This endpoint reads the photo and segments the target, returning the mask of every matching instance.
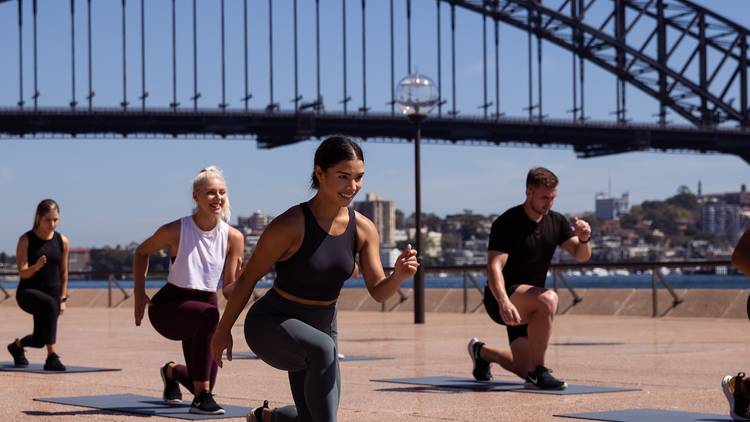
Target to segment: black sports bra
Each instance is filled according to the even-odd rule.
[[[304,238],[298,251],[288,259],[275,263],[276,277],[274,285],[295,296],[305,299],[323,301],[329,301],[337,299],[344,282],[351,277],[354,270],[357,247],[357,240],[355,212],[349,208],[349,222],[344,233],[337,236],[331,236],[319,226],[307,203],[299,204],[304,214]]]

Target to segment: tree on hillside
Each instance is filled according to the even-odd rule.
[[[692,193],[688,187],[683,185],[678,188],[677,194],[667,199],[666,202],[667,204],[679,207],[689,211],[699,211],[698,197]]]

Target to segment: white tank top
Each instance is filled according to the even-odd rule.
[[[203,231],[195,223],[191,215],[180,219],[180,237],[177,255],[174,261],[170,263],[168,282],[182,288],[206,291],[216,291],[221,278],[227,253],[229,225],[222,220],[210,231]]]

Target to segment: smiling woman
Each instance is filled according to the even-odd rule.
[[[156,330],[166,338],[181,341],[187,365],[179,365],[169,361],[159,370],[164,385],[163,400],[168,403],[181,403],[180,383],[195,395],[190,408],[190,413],[205,414],[223,414],[224,410],[214,400],[211,393],[216,380],[217,368],[210,355],[210,340],[218,322],[219,315],[216,291],[223,277],[222,293],[227,297],[231,294],[241,263],[244,245],[242,233],[226,224],[230,214],[226,182],[220,170],[212,165],[201,170],[194,179],[192,195],[196,205],[192,214],[162,226],[136,249],[133,261],[134,289],[134,313],[136,326],[140,324],[148,304],[149,319]],[[150,299],[145,292],[145,283],[150,255],[162,249],[169,249],[171,262],[167,284]]]
[[[402,282],[415,273],[417,266],[416,253],[409,244],[397,259],[394,272],[386,278],[380,259],[378,234],[373,222],[348,207],[363,185],[364,157],[359,146],[347,136],[333,136],[324,140],[316,150],[311,185],[318,192],[308,201],[292,207],[271,222],[262,235],[229,301],[212,341],[212,355],[219,365],[225,348],[231,361],[231,327],[248,302],[259,279],[275,266],[277,277],[272,288],[259,300],[253,304],[245,319],[245,339],[254,353],[271,366],[288,372],[294,405],[270,410],[266,403],[247,414],[247,421],[336,421],[341,388],[337,355],[336,303],[343,284],[353,273],[357,255],[367,289],[374,299],[382,302],[395,293]]]

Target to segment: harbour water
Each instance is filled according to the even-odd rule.
[[[672,287],[678,289],[750,289],[750,278],[743,275],[688,274],[671,274],[664,277]],[[585,275],[569,275],[565,278],[571,286],[575,288],[651,288],[652,278],[651,274],[631,274],[629,275],[609,275],[605,276]],[[464,278],[460,275],[449,275],[442,277],[430,275],[425,276],[425,287],[430,288],[462,288],[464,284]],[[84,280],[70,279],[69,288],[107,288],[108,280]],[[364,281],[360,278],[354,278],[346,282],[344,288],[361,288],[365,286]],[[166,280],[147,280],[147,288],[159,288],[165,284]],[[6,288],[16,288],[18,279],[2,279],[2,286]],[[122,279],[117,281],[124,289],[132,289],[132,279]],[[258,283],[258,287],[267,288],[272,285],[272,279],[267,278]],[[486,279],[483,274],[476,277],[477,284],[482,287],[486,284]],[[408,288],[413,287],[413,281],[409,278],[401,287]],[[547,277],[547,286],[552,288],[552,277]],[[558,287],[562,289],[562,285],[558,280]],[[469,287],[474,287],[470,280]]]

